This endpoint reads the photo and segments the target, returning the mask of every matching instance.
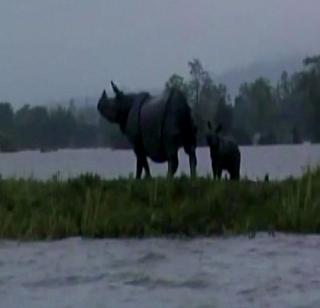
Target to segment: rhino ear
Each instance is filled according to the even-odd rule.
[[[118,96],[122,93],[121,92],[116,85],[115,85],[113,81],[111,81],[111,85],[114,92],[116,96]]]
[[[220,124],[219,123],[216,129],[216,133],[220,133],[222,130],[222,125]]]
[[[103,98],[107,98],[107,95],[105,90],[103,90],[102,96]]]
[[[211,131],[212,130],[212,126],[210,121],[208,121],[207,124],[209,130]]]

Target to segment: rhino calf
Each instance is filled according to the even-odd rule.
[[[222,127],[220,124],[213,133],[210,121],[208,123],[209,132],[207,136],[207,143],[210,149],[210,153],[212,166],[213,177],[220,179],[222,174],[222,171],[225,170],[228,172],[231,180],[238,180],[240,177],[240,168],[241,156],[239,148],[237,144],[231,139],[221,136]]]

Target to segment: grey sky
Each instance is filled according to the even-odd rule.
[[[0,100],[8,100],[14,103],[31,102],[39,103],[43,101],[67,99],[73,96],[97,96],[112,78],[122,85],[131,88],[161,88],[168,77],[174,72],[187,74],[187,61],[198,56],[208,70],[218,73],[256,61],[273,59],[289,55],[318,53],[320,49],[320,0],[314,0],[179,0],[9,0],[0,0]]]

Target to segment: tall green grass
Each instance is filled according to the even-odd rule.
[[[174,179],[157,178],[149,180],[136,181],[132,179],[104,180],[95,175],[86,174],[75,179],[63,181],[56,177],[45,182],[30,179],[26,180],[9,179],[0,181],[0,238],[21,239],[54,239],[72,236],[97,237],[134,237],[157,236],[209,236],[215,234],[237,234],[263,230],[273,230],[293,232],[320,232],[320,169],[313,171],[307,171],[305,175],[299,179],[290,179],[279,182],[252,182],[243,180],[239,182],[214,181],[209,178],[190,179],[186,177]]]

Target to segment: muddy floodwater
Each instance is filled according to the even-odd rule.
[[[42,153],[38,151],[26,151],[15,153],[0,153],[0,173],[4,178],[11,177],[16,177],[46,179],[58,174],[61,178],[75,177],[82,173],[95,173],[105,178],[127,177],[135,171],[135,158],[133,152],[129,150],[91,149],[84,149],[82,150],[61,150],[52,152]],[[320,145],[303,144],[303,145],[249,146],[240,148],[242,156],[241,171],[241,177],[246,176],[254,180],[258,178],[262,178],[268,173],[271,179],[282,179],[289,176],[300,176],[307,166],[314,166],[320,163]],[[198,174],[203,176],[211,174],[211,165],[208,148],[197,148],[198,168]],[[187,157],[182,150],[179,154],[180,160],[178,174],[184,173],[189,175],[189,167]],[[167,168],[166,164],[157,164],[151,163],[151,171],[154,176],[165,175]]]
[[[254,240],[244,236],[227,238],[208,238],[188,240],[166,239],[124,240],[89,240],[74,238],[59,241],[23,243],[4,241],[0,241],[0,306],[8,308],[19,307],[47,308],[66,307],[127,307],[229,307],[320,307],[320,236],[303,236],[278,234],[274,237],[259,233]]]

